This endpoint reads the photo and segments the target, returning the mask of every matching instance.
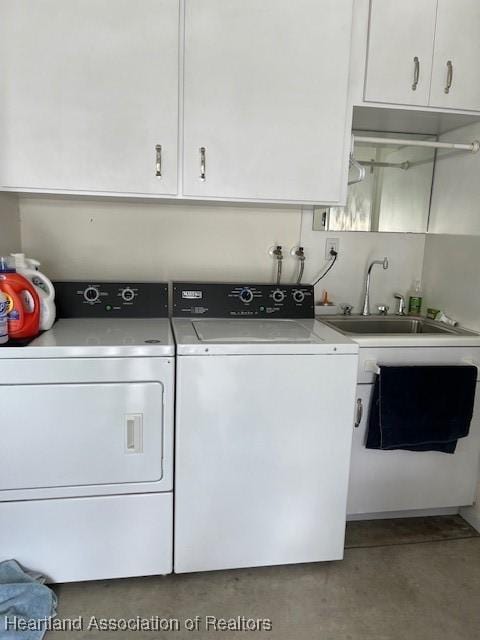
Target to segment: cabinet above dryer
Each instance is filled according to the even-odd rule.
[[[0,126],[2,145],[0,156],[0,187],[4,190],[71,193],[113,193],[174,196],[177,192],[179,0],[144,0],[140,3],[129,0],[98,0],[94,2],[79,0],[45,0],[41,2],[26,0],[3,0],[0,6],[0,58],[2,62],[2,80],[0,84]]]
[[[0,189],[10,191],[228,201],[341,204],[346,198],[351,110],[347,99],[353,0],[177,0],[124,0],[95,2],[51,0],[33,4],[27,0],[4,0],[0,6],[0,58],[6,62],[0,90],[0,129],[3,137],[0,158]]]

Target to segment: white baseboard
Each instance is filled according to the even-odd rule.
[[[472,507],[467,507],[460,509],[460,513],[461,517],[473,527],[476,531],[480,532],[480,509],[478,504]]]
[[[459,513],[459,507],[446,507],[448,508],[427,509],[403,511],[396,511],[365,514],[357,514],[347,515],[347,521],[373,520],[380,519],[408,518],[415,517],[423,517],[443,515],[454,515]],[[478,524],[480,527],[480,513],[476,516],[479,518]],[[462,517],[468,521],[466,517],[461,513]],[[468,510],[469,509],[462,509],[461,512]],[[474,524],[469,523],[476,528]]]

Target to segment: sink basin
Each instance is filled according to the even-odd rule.
[[[446,334],[447,335],[458,335],[475,336],[475,333],[456,327],[452,327],[420,317],[408,317],[394,316],[390,317],[368,316],[358,316],[354,317],[348,316],[344,316],[335,318],[321,319],[324,323],[346,335],[390,335],[394,334],[399,335],[425,334],[436,335]]]

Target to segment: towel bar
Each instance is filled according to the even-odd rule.
[[[380,368],[378,365],[376,361],[371,360],[367,360],[364,364],[364,371],[369,373],[373,373],[377,375],[381,374],[380,373]]]
[[[464,358],[462,361],[462,363],[472,365],[470,366],[475,366],[477,369],[477,371],[480,375],[480,363],[471,358]]]
[[[367,360],[364,364],[364,371],[368,373],[372,373],[378,375],[380,374],[380,368],[376,361],[371,360]],[[476,367],[480,376],[480,362],[476,361],[471,358],[465,358],[460,362],[463,364],[467,364]],[[418,363],[420,367],[422,363]],[[400,367],[402,363],[399,363]]]

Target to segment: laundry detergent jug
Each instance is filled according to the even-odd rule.
[[[8,314],[7,310],[9,305],[7,296],[0,290],[0,345],[8,342]]]
[[[7,297],[8,307],[8,335],[10,339],[27,338],[32,338],[38,335],[40,326],[40,300],[35,286],[26,278],[22,275],[16,272],[11,258],[0,257],[0,290]]]
[[[28,258],[22,253],[12,253],[11,255],[14,260],[14,264],[15,270],[29,280],[35,287],[40,300],[40,328],[42,331],[50,329],[53,325],[56,317],[55,294],[55,290],[53,285],[49,278],[39,270],[40,263],[34,259]]]

